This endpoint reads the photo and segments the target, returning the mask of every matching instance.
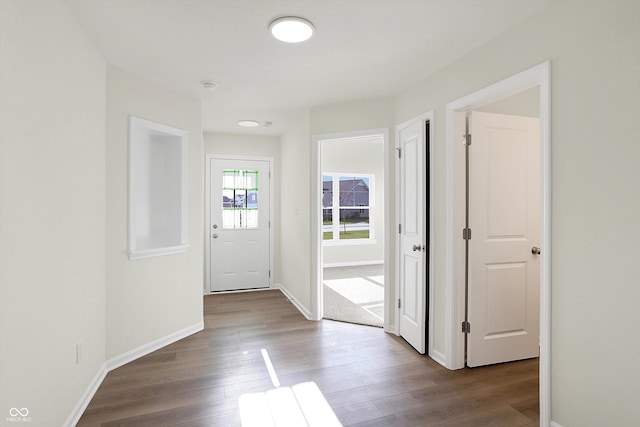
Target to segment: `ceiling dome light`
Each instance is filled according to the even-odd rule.
[[[238,121],[238,123],[239,126],[251,128],[252,127],[257,127],[261,124],[257,121],[253,120],[242,120]]]
[[[270,23],[269,30],[275,38],[281,41],[289,43],[298,43],[308,40],[314,33],[315,29],[312,23],[305,19],[298,17],[287,16],[276,19]]]

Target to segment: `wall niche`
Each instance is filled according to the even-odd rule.
[[[129,255],[130,260],[185,252],[188,247],[186,239],[186,131],[130,115],[129,122]]]

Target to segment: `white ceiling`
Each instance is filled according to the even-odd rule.
[[[66,0],[73,13],[109,63],[163,86],[202,99],[204,130],[208,132],[280,135],[306,110],[316,106],[395,95],[534,13],[552,0]],[[317,32],[311,40],[300,44],[286,44],[273,39],[267,31],[268,24],[275,18],[287,15],[301,16],[313,22]],[[253,119],[262,123],[272,120],[273,126],[250,129],[240,128],[236,122],[241,119]],[[219,85],[215,92],[205,91],[200,84],[209,79]]]

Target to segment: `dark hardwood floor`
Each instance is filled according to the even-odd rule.
[[[108,373],[77,426],[241,426],[238,400],[243,394],[265,392],[274,388],[261,351],[266,349],[282,388],[311,381],[316,383],[342,424],[346,426],[538,426],[538,360],[530,360],[480,368],[449,371],[427,357],[420,355],[400,338],[384,333],[381,329],[325,320],[320,322],[307,321],[278,290],[205,296],[204,330]]]

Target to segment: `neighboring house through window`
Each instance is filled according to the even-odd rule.
[[[323,242],[328,243],[335,243],[350,244],[373,240],[373,211],[374,179],[373,175],[341,173],[323,173],[323,197],[322,201],[323,207]]]

